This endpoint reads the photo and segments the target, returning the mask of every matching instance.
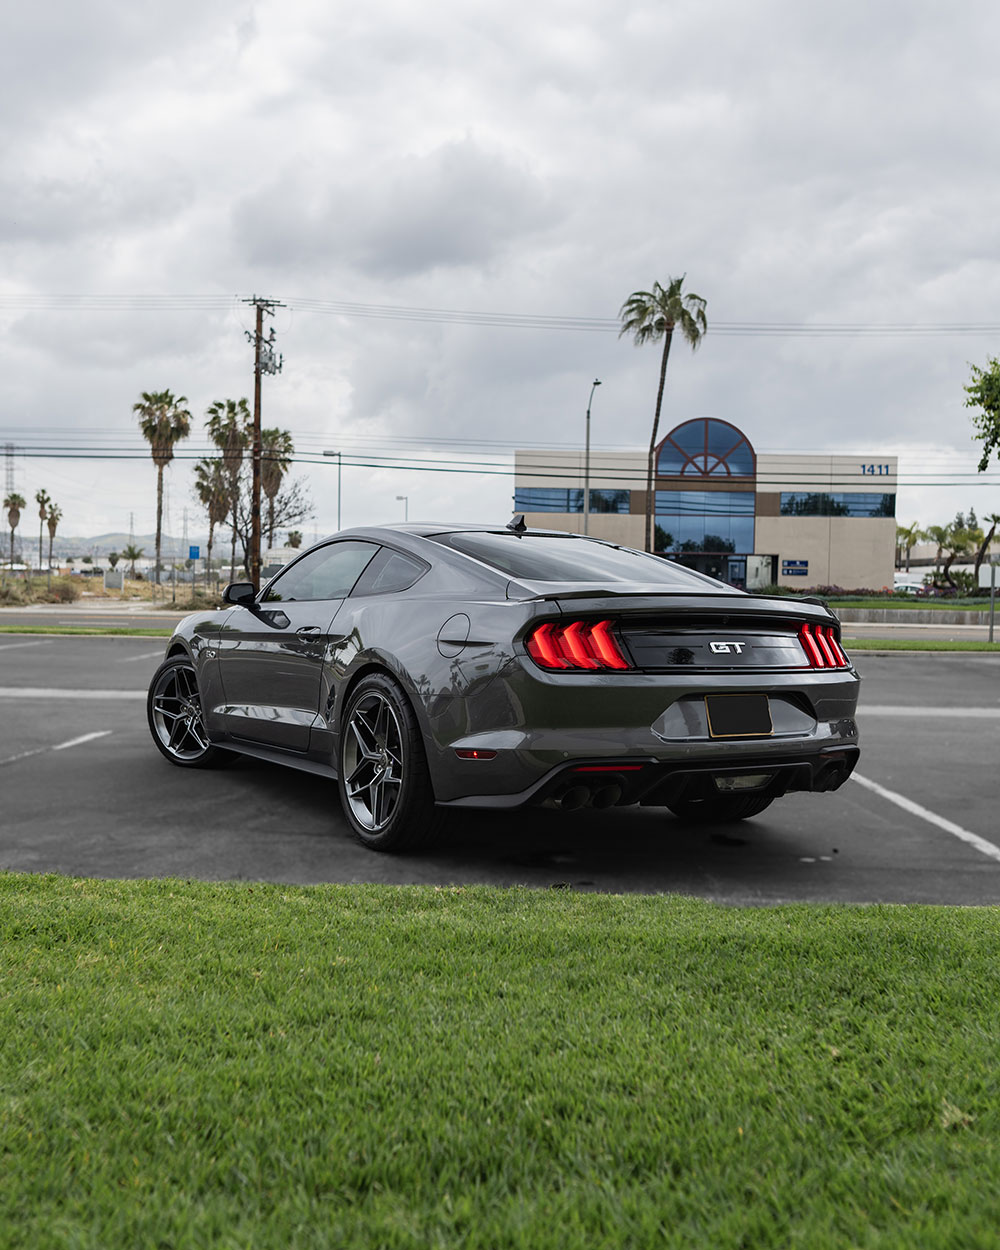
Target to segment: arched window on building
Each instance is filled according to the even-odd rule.
[[[729,582],[743,584],[746,574],[746,556],[754,552],[755,482],[756,458],[752,447],[743,433],[730,423],[712,418],[700,418],[680,424],[665,437],[658,450],[655,501],[655,549]]]
[[[730,423],[714,418],[700,418],[685,422],[670,432],[660,445],[657,460],[657,475],[662,476],[727,477],[754,477],[756,464],[753,449],[743,433]]]

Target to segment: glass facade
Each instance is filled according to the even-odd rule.
[[[514,493],[514,510],[521,512],[546,512],[577,513],[583,510],[583,489],[517,487]]]
[[[890,493],[863,493],[781,492],[780,511],[782,516],[808,516],[895,517],[895,495]]]
[[[522,512],[546,512],[583,513],[583,489],[518,487],[515,491],[514,510]],[[629,513],[631,508],[631,494],[630,490],[592,489],[590,493],[590,513]]]
[[[701,551],[744,553],[752,553],[754,549],[754,518],[755,496],[752,491],[656,491],[656,550],[679,553]]]
[[[590,513],[607,513],[628,514],[631,509],[631,491],[616,489],[591,489],[590,494]]]
[[[657,464],[657,474],[663,476],[730,477],[749,477],[755,474],[755,458],[752,448],[742,432],[727,422],[716,419],[703,418],[684,423],[673,430],[661,444]]]

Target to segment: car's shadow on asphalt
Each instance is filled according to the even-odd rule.
[[[444,832],[419,850],[388,855],[367,850],[353,837],[341,811],[336,788],[329,780],[257,762],[243,761],[236,766],[241,786],[253,791],[253,806],[259,813],[282,813],[268,834],[270,861],[281,860],[282,848],[315,867],[315,881],[337,880],[512,885],[619,892],[661,892],[736,896],[749,902],[788,896],[774,878],[807,858],[830,862],[839,852],[813,820],[807,803],[818,796],[789,796],[755,819],[724,825],[697,825],[680,820],[665,809],[638,807],[563,812],[541,808],[504,812],[466,809],[452,812]]]

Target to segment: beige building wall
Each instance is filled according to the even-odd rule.
[[[755,529],[755,545],[757,553],[777,555],[778,559],[778,584],[794,589],[820,585],[837,585],[847,588],[861,587],[878,589],[893,584],[896,518],[804,517],[758,516]],[[781,574],[781,561],[808,560],[808,570],[805,576],[789,576]]]
[[[585,473],[585,455],[583,450],[549,450],[515,451],[515,476],[518,487],[535,487],[580,489],[583,485]],[[592,452],[590,466],[590,485],[592,489],[615,489],[644,490],[646,481],[646,457],[641,453]]]
[[[830,455],[760,454],[757,458],[757,493],[808,492],[897,493],[898,461],[896,456],[869,457],[857,455]]]
[[[534,488],[582,489],[584,481],[585,451],[541,449],[515,452],[515,473],[517,487]],[[646,458],[642,453],[592,452],[590,467],[590,489],[646,490]],[[644,546],[644,515],[590,512],[587,531],[593,537],[640,549]],[[525,520],[529,528],[556,529],[571,533],[584,533],[584,513],[525,512]]]
[[[778,557],[778,583],[795,590],[820,585],[878,588],[893,583],[896,518],[780,516],[780,493],[897,493],[897,458],[893,456],[762,454],[757,456],[755,553]],[[515,452],[516,486],[581,489],[584,481],[584,451],[545,449]],[[592,489],[627,489],[633,491],[633,505],[640,509],[645,496],[646,457],[644,452],[592,452],[590,482]],[[641,511],[631,514],[590,513],[587,532],[593,536],[640,549],[644,546],[644,517]],[[583,513],[524,513],[528,527],[584,533]],[[781,575],[781,560],[808,560],[808,573],[803,577]],[[691,489],[705,489],[703,482],[691,481]],[[720,480],[720,488],[729,489],[728,483]]]

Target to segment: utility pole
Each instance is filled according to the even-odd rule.
[[[248,340],[254,344],[254,399],[252,445],[251,539],[250,546],[250,577],[255,586],[260,585],[260,571],[261,527],[260,514],[262,449],[261,444],[261,377],[263,373],[276,374],[282,370],[283,357],[274,350],[275,331],[272,326],[266,339],[263,332],[263,314],[273,316],[275,309],[285,306],[281,303],[255,296],[242,302],[254,305],[256,312],[255,331],[245,331]]]
[[[189,558],[188,515],[188,509],[186,505],[183,510],[183,530],[181,556],[181,560],[185,561],[185,569]],[[192,599],[195,591],[195,572],[192,573],[191,594]],[[192,561],[192,568],[195,568],[194,562]]]
[[[585,446],[585,459],[583,503],[583,532],[585,536],[589,533],[590,491],[590,443],[591,409],[593,397],[596,388],[602,384],[600,379],[595,378],[590,391],[586,413]]]

